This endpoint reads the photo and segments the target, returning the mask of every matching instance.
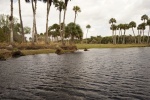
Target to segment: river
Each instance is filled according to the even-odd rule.
[[[0,100],[150,100],[150,48],[146,47],[147,48],[135,48],[113,49],[89,49],[89,51],[85,52],[82,49],[74,53],[70,53],[61,55],[51,54],[45,54],[33,55],[25,56],[17,58],[12,58],[5,61],[0,61]]]

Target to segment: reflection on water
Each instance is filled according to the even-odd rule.
[[[29,56],[22,57],[18,58],[10,59],[6,61],[0,61],[0,100],[18,100],[22,99],[27,100],[106,100],[104,99],[111,100],[150,100],[150,66],[149,68],[150,62],[150,48],[129,48],[127,49],[91,49],[87,52],[79,51],[75,53],[71,54],[55,55],[57,54],[45,54]]]

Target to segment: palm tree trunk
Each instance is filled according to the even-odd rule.
[[[21,5],[20,0],[18,0],[19,10],[20,22],[21,26],[22,38],[22,42],[24,43],[25,42],[24,31],[22,19],[21,10]]]
[[[144,29],[143,32],[143,44],[145,42],[144,39]]]
[[[88,30],[87,28],[86,40],[86,45],[87,43],[87,38]]]
[[[118,44],[119,44],[120,38],[120,34],[121,30],[119,30],[118,40]]]
[[[66,11],[67,9],[65,7],[64,14],[63,22],[62,35],[62,43],[64,46],[64,40],[65,28],[65,23]]]
[[[149,27],[148,36],[147,42],[149,45],[149,37],[150,29],[150,25]]]
[[[133,36],[134,34],[135,43],[136,45],[136,39],[133,27],[132,26]]]
[[[11,24],[10,33],[11,31],[10,38],[10,43],[13,43],[14,42],[13,37],[13,0],[11,0],[11,17],[10,18]]]
[[[77,12],[75,10],[75,14],[74,23],[75,25],[76,19]]]
[[[116,44],[116,29],[115,31],[114,40],[114,44]]]
[[[63,33],[61,31],[61,12],[60,10],[59,17],[59,21],[60,29],[59,30],[61,38],[61,42],[63,43]]]
[[[49,0],[47,2],[47,9],[46,22],[46,33],[45,36],[46,34],[45,39],[45,43],[48,44],[48,19],[50,8]]]
[[[142,30],[140,30],[140,37],[139,35],[140,39],[139,37],[140,41],[140,45],[141,44],[141,40]]]
[[[126,30],[124,30],[123,41],[122,43],[125,44],[125,34]]]
[[[35,7],[33,3],[35,1],[32,0],[32,4],[33,16],[33,22],[32,35],[32,44],[34,44],[35,40]]]
[[[114,30],[112,30],[112,35],[113,45],[114,43]]]

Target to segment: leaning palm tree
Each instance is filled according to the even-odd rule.
[[[88,30],[92,27],[88,24],[86,27],[87,29],[86,40],[86,45],[87,43],[87,38]]]
[[[9,19],[11,23],[10,32],[11,33],[10,36],[10,43],[13,43],[14,42],[13,37],[13,0],[11,0],[11,17],[10,15]]]
[[[65,0],[65,5],[64,14],[63,21],[62,34],[62,41],[64,40],[65,28],[65,21],[66,13],[67,9],[68,1],[72,1],[70,0]],[[61,43],[64,44],[63,42]]]
[[[76,17],[78,12],[81,12],[81,10],[79,6],[75,6],[74,5],[73,10],[75,13],[74,24],[76,21]]]
[[[136,37],[134,31],[133,27],[134,29],[136,26],[136,22],[132,21],[129,23],[129,27],[132,28],[133,33],[135,41],[136,44]]]
[[[111,18],[109,21],[109,24],[114,25],[112,24],[116,23],[116,19],[115,18]],[[114,31],[113,29],[112,32],[113,44],[115,44]]]
[[[65,5],[63,1],[61,0],[62,1],[57,1],[55,4],[55,8],[56,6],[59,11],[59,28],[60,26],[59,31],[61,37],[61,41],[63,44],[63,34],[62,31],[61,33],[62,29],[61,25],[62,27],[61,22],[61,13],[62,11],[65,7]]]
[[[21,5],[20,0],[18,0],[19,10],[20,22],[22,35],[22,42],[25,42],[24,31],[22,19],[21,10]]]
[[[147,43],[149,43],[149,39],[150,27],[150,19],[147,20],[147,24],[149,27],[148,36]]]

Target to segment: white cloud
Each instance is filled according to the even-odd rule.
[[[86,34],[86,25],[89,24],[91,25],[91,29],[89,31],[88,37],[92,36],[90,35],[97,36],[95,35],[107,36],[111,35],[110,26],[108,22],[110,18],[116,18],[117,22],[117,24],[124,23],[129,23],[130,21],[134,21],[138,24],[142,22],[141,20],[141,16],[145,14],[147,14],[150,18],[150,0],[103,0],[73,0],[68,3],[68,8],[66,18],[66,24],[70,23],[68,22],[73,22],[74,18],[73,6],[78,5],[81,9],[81,13],[78,14],[76,23],[80,24],[82,28],[84,33]],[[46,14],[46,4],[42,2],[38,2],[37,9],[37,29],[39,33],[44,32],[45,32]],[[22,12],[22,14],[24,26],[30,26],[32,29],[32,22],[33,18],[32,9],[31,3],[25,3],[25,1],[23,0],[21,0]],[[50,12],[49,21],[49,25],[51,25],[55,23],[58,23],[59,13],[54,6],[52,6]],[[10,1],[8,0],[1,0],[0,13],[3,14],[10,14]],[[18,9],[18,3],[16,0],[14,3],[14,15],[18,18],[19,18]],[[132,34],[132,32],[128,30],[128,34]],[[63,12],[62,15],[63,17]]]

